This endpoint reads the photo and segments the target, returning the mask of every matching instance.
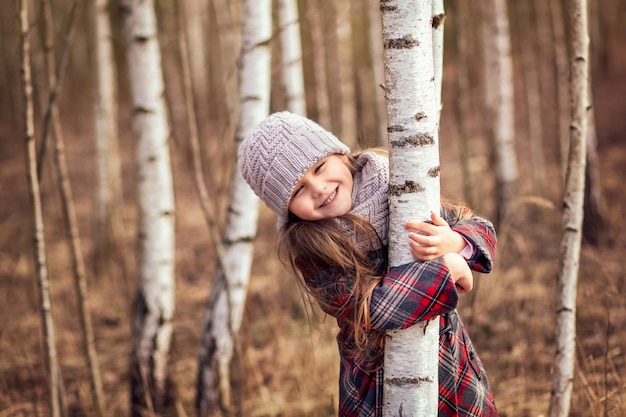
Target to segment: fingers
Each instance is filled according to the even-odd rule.
[[[435,226],[449,226],[446,220],[437,213],[435,212],[431,212],[431,220]]]
[[[409,245],[411,253],[414,257],[421,260],[428,261],[438,258],[441,254],[436,246],[431,246],[423,245],[409,238]],[[425,236],[415,235],[422,238]]]

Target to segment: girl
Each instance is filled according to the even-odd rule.
[[[335,318],[340,329],[337,338],[340,353],[339,416],[382,416],[383,351],[385,331],[406,328],[420,321],[439,316],[440,327],[439,380],[439,416],[497,416],[492,393],[484,369],[456,312],[459,291],[471,291],[473,282],[469,268],[486,273],[492,269],[496,241],[495,232],[490,222],[474,215],[469,209],[443,204],[442,215],[432,214],[432,224],[412,221],[406,223],[409,246],[417,261],[387,270],[386,251],[388,240],[388,158],[376,152],[353,153],[332,134],[308,119],[286,112],[279,112],[265,119],[239,147],[239,168],[243,177],[264,203],[278,215],[280,259],[288,263],[323,310]]]

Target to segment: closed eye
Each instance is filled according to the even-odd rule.
[[[317,165],[314,172],[317,173],[318,173],[325,164],[326,160],[324,160],[318,165]]]

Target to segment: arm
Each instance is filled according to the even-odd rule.
[[[473,276],[466,260],[460,255],[454,252],[450,252],[443,256],[443,257],[450,272],[451,278],[455,284],[458,292],[467,293],[473,289]]]
[[[406,328],[418,322],[427,320],[455,309],[458,303],[458,296],[454,281],[451,279],[450,272],[443,258],[428,262],[418,261],[392,268],[383,278],[378,286],[374,289],[370,303],[370,316],[372,328],[383,330],[390,330]]]
[[[417,261],[390,269],[373,289],[370,298],[370,321],[373,329],[388,330],[401,329],[453,310],[458,305],[458,293],[448,268],[443,258],[427,262]],[[328,274],[304,277],[306,286],[315,290],[311,293],[322,309],[339,321],[350,321],[354,310],[353,280],[347,277]]]

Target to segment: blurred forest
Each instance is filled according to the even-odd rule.
[[[557,71],[549,5],[559,1],[508,1],[514,76],[515,140],[519,173],[516,195],[507,214],[498,221],[498,265],[490,275],[478,276],[476,290],[462,297],[460,311],[489,376],[502,417],[539,417],[547,414],[554,352],[556,272],[558,268],[563,180],[556,85],[567,76]],[[626,0],[590,0],[592,93],[602,212],[587,214],[607,221],[589,223],[580,260],[576,368],[571,416],[616,417],[626,415],[626,241],[625,233],[626,179]],[[107,416],[129,415],[130,304],[136,289],[136,239],[137,229],[135,149],[120,0],[110,1],[118,97],[118,142],[121,160],[123,230],[103,258],[96,232],[94,105],[96,91],[92,3],[77,1],[76,30],[58,105],[87,271],[96,344],[101,366]],[[333,416],[337,402],[338,355],[335,340],[336,324],[301,299],[296,283],[276,257],[276,218],[263,206],[242,332],[242,366],[244,378],[244,416]],[[33,257],[32,217],[27,188],[16,1],[5,1],[0,11],[0,322],[0,417],[47,415],[47,385],[38,294]],[[176,204],[176,310],[172,368],[181,416],[194,414],[195,389],[200,332],[217,258],[194,185],[179,58],[176,12],[179,3],[192,0],[159,0],[156,4],[171,132],[170,144]],[[333,0],[299,0],[307,114],[346,141],[356,139],[360,147],[383,144],[375,100],[382,90],[376,77],[370,28],[369,1],[349,0],[349,13],[338,13]],[[457,11],[462,0],[446,1],[442,115],[440,136],[442,188],[448,197],[469,202],[475,210],[489,218],[497,217],[493,156],[484,101],[490,84],[485,77],[481,1],[466,2],[469,17],[461,28]],[[205,86],[194,89],[208,193],[223,226],[230,175],[235,165],[234,130],[237,118],[237,61],[241,31],[241,4],[236,0],[198,1],[204,36],[203,51],[190,50],[192,56],[204,56]],[[81,339],[70,252],[66,241],[59,194],[50,152],[43,159],[41,185],[46,245],[59,359],[70,416],[93,415]],[[32,59],[35,105],[35,137],[40,141],[48,93],[40,1],[31,1]],[[58,61],[64,52],[71,0],[52,0],[55,54]],[[271,47],[273,53],[271,111],[284,110],[286,98],[280,82],[279,27],[275,24]],[[459,40],[467,44],[466,68],[459,58]],[[459,90],[460,69],[467,72],[467,89]],[[352,124],[342,125],[342,111],[354,114]],[[350,36],[337,36],[346,26]],[[468,162],[469,172],[464,174],[462,161]]]

